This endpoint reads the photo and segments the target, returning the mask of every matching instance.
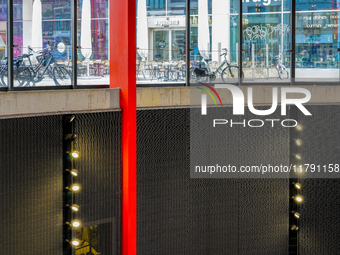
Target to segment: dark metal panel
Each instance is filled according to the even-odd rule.
[[[253,254],[288,254],[288,198],[289,184],[287,179],[191,179],[189,170],[190,154],[190,109],[162,109],[158,110],[137,110],[137,254],[181,254],[185,255],[214,254],[241,254],[248,255],[250,250]],[[230,154],[226,155],[232,160],[248,165],[265,157],[282,158],[283,163],[288,163],[288,131],[281,133],[277,129],[269,128],[262,132],[257,129],[253,132],[246,130],[239,133],[232,131],[228,137]],[[268,142],[277,141],[276,150],[272,151],[267,149]],[[238,155],[241,151],[249,156],[247,162],[241,162]],[[258,145],[259,150],[253,149],[249,144]]]
[[[340,211],[340,205],[339,201],[340,195],[340,179],[301,179],[302,187],[301,194],[304,198],[304,202],[302,203],[300,208],[301,214],[299,234],[299,250],[301,255],[339,254],[340,238],[340,221],[339,217]],[[320,165],[322,170],[325,165],[328,169],[328,164],[336,164],[340,165],[340,145],[339,147],[340,135],[339,129],[340,121],[340,105],[331,105],[327,106],[307,106],[306,108],[311,112],[312,116],[305,116],[301,114],[300,121],[303,126],[303,130],[299,136],[303,143],[301,147],[300,152],[304,164],[311,164]]]

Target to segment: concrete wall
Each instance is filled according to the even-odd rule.
[[[45,91],[13,92],[0,92],[0,118],[23,116],[65,113],[70,112],[80,112],[103,111],[116,109],[120,109],[119,98],[119,89],[86,89],[82,90],[53,90]],[[196,88],[182,87],[160,87],[158,88],[137,88],[137,108],[152,108],[181,107],[200,106],[202,91]],[[307,104],[315,105],[322,104],[335,105],[340,103],[340,86],[305,86],[311,93],[311,99]],[[255,105],[271,105],[272,101],[272,86],[257,86],[253,88],[253,100]],[[232,105],[232,96],[228,89],[216,89],[221,98],[223,105]],[[239,88],[247,95],[247,86],[243,86]],[[289,98],[300,98],[301,94],[297,95],[291,94]],[[208,96],[208,105],[214,105],[212,99]],[[280,103],[280,89],[278,89],[279,94],[278,97]]]
[[[140,108],[185,107],[192,106],[201,106],[201,94],[204,93],[201,89],[193,88],[186,87],[166,88],[163,87],[159,88],[137,88],[137,107]],[[311,99],[307,104],[317,105],[318,104],[340,104],[340,86],[295,86],[293,87],[305,88],[311,92]],[[253,89],[253,102],[257,105],[271,105],[272,101],[272,86],[255,86]],[[221,98],[223,105],[232,105],[232,97],[230,91],[227,89],[216,89]],[[301,94],[289,94],[289,98],[300,98],[304,96]],[[241,86],[240,88],[246,96],[247,95],[247,86]],[[214,105],[213,101],[208,95],[208,104]],[[281,95],[280,93],[280,89],[278,89],[278,102],[280,102]],[[245,103],[248,102],[245,95]],[[216,95],[215,98],[217,100]]]
[[[0,118],[4,118],[22,116],[53,114],[73,112],[81,112],[102,111],[115,109],[119,109],[119,89],[85,89],[83,90],[58,90],[19,92],[4,92],[0,93]]]

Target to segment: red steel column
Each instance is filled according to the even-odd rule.
[[[110,0],[110,17],[109,21],[110,33],[110,88],[120,88],[120,104],[122,112],[121,129],[122,129],[121,152],[122,184],[121,211],[121,255],[136,255],[136,0]]]

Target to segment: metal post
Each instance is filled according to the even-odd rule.
[[[74,196],[68,188],[72,186],[72,176],[69,171],[73,169],[72,159],[69,155],[73,149],[73,140],[68,138],[73,134],[74,129],[73,124],[75,116],[73,115],[64,115],[63,118],[63,174],[62,172],[63,178],[63,220],[62,224],[63,246],[63,255],[73,255],[73,249],[70,243],[72,239],[72,231],[71,227],[67,223],[72,222],[73,218],[73,213],[70,207],[74,202]]]
[[[13,34],[13,0],[7,0],[7,59],[8,63],[7,66],[8,70],[7,75],[8,75],[7,79],[8,83],[7,85],[9,91],[13,91],[14,87],[13,80],[14,75],[13,74],[13,69],[14,71],[13,64],[13,47],[14,43]]]
[[[295,226],[299,227],[298,220],[294,216],[294,212],[299,212],[299,205],[294,201],[293,196],[299,195],[299,191],[294,187],[294,184],[300,182],[297,174],[294,170],[296,171],[301,162],[294,156],[299,153],[299,149],[296,145],[294,141],[299,138],[299,133],[295,128],[291,128],[289,133],[290,139],[289,138],[290,144],[289,155],[290,165],[293,165],[293,171],[289,173],[289,214],[289,254],[293,254],[297,255],[299,247],[298,246],[298,231],[291,227]],[[295,106],[289,106],[289,114],[290,118],[295,120],[299,122],[299,109]]]
[[[269,77],[269,47],[267,43],[266,46],[266,62],[267,74],[268,79]]]
[[[221,56],[222,52],[221,47],[221,42],[218,42],[218,63],[220,66],[221,62]]]
[[[242,11],[243,5],[242,0],[239,0],[239,35],[238,50],[238,54],[239,72],[239,85],[242,85],[242,55],[243,51],[242,46],[242,23],[243,9]]]
[[[186,0],[186,86],[190,86],[190,72],[189,74],[190,66],[190,52],[191,54],[190,47],[190,0]]]
[[[296,39],[296,0],[291,0],[291,15],[290,19],[291,27],[291,51],[290,49],[291,57],[290,70],[291,82],[290,80],[291,85],[294,84],[295,84],[295,53],[296,47],[295,43]]]
[[[72,88],[75,89],[77,88],[77,52],[78,48],[77,31],[77,0],[72,0],[71,3],[71,47],[72,51],[71,51],[72,71],[71,78]]]
[[[236,43],[236,65],[239,65],[239,55],[237,54],[239,47],[239,43]]]

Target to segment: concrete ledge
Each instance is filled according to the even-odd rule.
[[[202,90],[191,87],[191,92],[189,87],[168,87],[164,88],[137,88],[137,108],[181,107],[200,106],[201,104],[201,94],[204,93]],[[320,104],[340,104],[340,86],[290,86],[292,87],[305,88],[311,92],[311,99],[307,104],[313,105]],[[243,92],[245,96],[245,104],[247,104],[247,87],[253,87],[253,99],[254,105],[271,105],[272,101],[272,87],[278,87],[278,102],[280,103],[281,99],[280,86],[274,85],[272,86],[243,86],[239,87]],[[232,99],[231,92],[227,89],[216,89],[221,98],[223,105],[232,105]],[[287,98],[300,98],[304,95],[298,94],[289,94]],[[208,95],[208,105],[214,105],[213,101]],[[218,100],[216,95],[214,99]]]
[[[41,115],[44,114],[60,114],[68,112],[85,112],[103,110],[111,110],[120,108],[119,101],[119,89],[84,89],[79,90],[59,90],[37,91],[3,92],[0,93],[0,118],[5,118],[13,116]]]

